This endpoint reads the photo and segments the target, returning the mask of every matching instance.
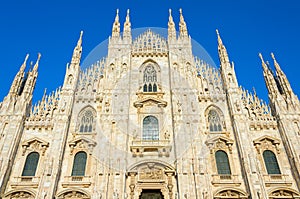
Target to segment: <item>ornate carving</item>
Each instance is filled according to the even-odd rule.
[[[276,190],[270,193],[269,196],[270,199],[283,198],[299,198],[300,194],[293,190],[289,189],[278,189],[280,190]]]
[[[31,149],[32,151],[36,151],[41,152],[41,155],[44,156],[46,150],[49,146],[49,143],[38,138],[33,138],[23,142],[22,147],[22,155],[24,156],[26,153],[27,149]]]
[[[218,137],[213,138],[205,142],[206,144],[209,148],[211,153],[214,153],[214,151],[221,150],[229,151],[229,153],[232,153],[232,150],[233,140],[230,139],[226,137],[222,136],[218,136]]]
[[[96,145],[96,141],[95,143],[94,141],[84,137],[79,137],[79,138],[72,140],[69,142],[70,151],[70,155],[72,155],[74,151],[74,149],[81,149],[88,150],[89,153],[92,154],[93,150]]]
[[[62,194],[57,198],[62,199],[71,199],[75,198],[78,199],[76,198],[81,199],[89,199],[91,198],[84,193],[77,191],[73,190],[75,191],[72,191],[66,192]]]
[[[168,52],[167,45],[167,41],[163,38],[160,35],[156,34],[149,29],[150,30],[148,30],[137,38],[133,43],[132,54],[134,55],[153,54],[165,54]]]
[[[19,192],[14,192],[8,195],[9,198],[14,199],[32,199],[36,198],[30,193],[25,191],[17,191]]]
[[[140,171],[139,172],[139,180],[144,181],[152,181],[163,180],[163,173],[162,169],[152,168],[145,168]]]
[[[248,196],[243,192],[236,190],[229,189],[227,190],[223,190],[218,192],[214,197],[214,199],[229,198],[227,199],[240,198],[248,198]]]
[[[271,137],[272,136],[263,136],[253,141],[255,147],[259,155],[262,152],[260,151],[269,150],[270,150],[277,153],[278,155],[280,152],[279,146],[280,142],[279,139]]]

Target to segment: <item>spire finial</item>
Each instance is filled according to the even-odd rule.
[[[216,29],[216,33],[218,38],[218,43],[219,45],[223,45],[223,43],[218,29]]]
[[[35,71],[36,72],[38,68],[39,62],[41,57],[41,53],[38,53],[38,57],[33,69],[33,71]]]
[[[274,65],[276,69],[278,72],[281,71],[280,65],[278,63],[276,59],[274,54],[272,53],[274,52],[271,52],[271,56],[274,62]]]
[[[26,54],[24,61],[20,68],[20,71],[24,72],[23,71],[25,70],[27,61],[29,56],[29,54]]]
[[[42,96],[42,101],[44,101],[46,97],[47,88],[45,88],[44,91],[43,98]]]
[[[81,29],[80,34],[80,36],[78,41],[77,44],[80,45],[82,44],[82,40],[83,32]]]
[[[131,10],[127,9],[126,22],[129,23],[130,22],[130,18],[129,13],[130,15],[130,11]]]
[[[261,60],[262,64],[264,70],[268,70],[268,66],[265,62],[261,53],[259,53],[259,56]]]

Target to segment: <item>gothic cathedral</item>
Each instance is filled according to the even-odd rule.
[[[260,54],[265,82],[268,90],[269,104],[258,98],[255,92],[250,92],[244,89],[238,84],[233,63],[230,60],[220,35],[217,30],[218,49],[220,68],[216,69],[194,55],[192,49],[192,44],[183,15],[180,9],[179,29],[177,33],[170,10],[167,38],[150,29],[133,38],[128,10],[121,34],[118,12],[115,19],[109,40],[107,56],[85,69],[81,69],[82,39],[82,31],[66,70],[63,85],[52,93],[44,95],[38,103],[32,106],[32,96],[38,74],[40,54],[32,69],[25,73],[27,57],[13,80],[8,94],[0,104],[0,198],[7,199],[191,199],[226,199],[242,198],[265,199],[300,198],[300,104],[279,64],[273,54],[275,73]]]

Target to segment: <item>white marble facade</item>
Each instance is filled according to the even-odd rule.
[[[107,56],[85,70],[81,70],[80,65],[82,46],[82,32],[74,51],[71,61],[67,68],[63,85],[49,95],[45,95],[36,105],[32,106],[31,101],[37,75],[40,55],[32,70],[25,77],[26,58],[15,78],[7,95],[0,106],[0,181],[1,189],[0,198],[11,199],[21,198],[40,199],[64,198],[73,199],[116,199],[163,198],[167,199],[250,198],[300,198],[300,158],[300,110],[299,101],[272,53],[276,72],[272,73],[261,56],[264,77],[269,94],[270,104],[264,102],[255,94],[244,89],[238,84],[233,64],[229,60],[227,51],[217,30],[220,71],[193,55],[191,41],[183,15],[181,10],[178,34],[170,11],[167,39],[149,29],[136,38],[132,38],[130,18],[128,13],[121,33],[118,12],[115,19],[109,43]]]

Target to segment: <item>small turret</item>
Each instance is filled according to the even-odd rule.
[[[13,95],[18,95],[20,90],[21,89],[25,74],[25,72],[24,72],[26,67],[27,59],[28,61],[29,54],[27,54],[24,61],[14,79],[10,89],[9,94],[10,95],[15,96]]]
[[[113,25],[112,32],[112,38],[116,38],[119,39],[120,35],[120,29],[119,14],[119,9],[117,9],[116,14],[115,20]]]
[[[259,53],[259,56],[261,60],[263,69],[263,73],[267,89],[268,89],[270,99],[271,98],[276,97],[279,93],[279,91],[274,77],[273,73],[269,67],[265,62],[261,53]]]
[[[179,27],[180,37],[188,37],[188,32],[186,24],[184,20],[183,14],[182,13],[182,9],[179,10],[180,14],[180,20]]]
[[[170,8],[169,10],[169,14],[168,29],[168,39],[169,41],[176,40],[176,31],[175,24],[173,20],[172,13],[170,12],[172,12]]]
[[[129,9],[128,8],[127,13],[126,20],[124,24],[123,37],[123,39],[125,42],[130,44],[132,40],[131,30],[131,26],[129,13]]]
[[[24,98],[30,98],[31,100],[33,92],[35,87],[36,81],[38,75],[38,71],[39,63],[41,56],[41,55],[39,52],[37,60],[32,70],[28,72],[27,78],[24,87],[23,92],[21,93]]]
[[[83,31],[81,31],[80,34],[80,36],[77,43],[76,47],[74,48],[71,62],[70,67],[78,66],[80,65],[80,61],[82,52],[82,39]]]
[[[81,31],[80,34],[77,44],[74,48],[70,66],[68,63],[67,65],[64,83],[63,88],[62,90],[67,89],[75,89],[77,80],[79,75],[80,69],[80,63],[82,52],[82,41],[83,31]]]
[[[230,66],[229,57],[225,46],[224,46],[220,35],[218,30],[217,28],[216,33],[217,33],[218,45],[219,58],[221,63],[226,63],[226,66]]]
[[[285,74],[282,70],[280,66],[275,58],[274,54],[272,53],[271,52],[271,56],[274,62],[274,65],[276,70],[276,74],[278,82],[278,87],[279,85],[283,93],[286,97],[290,97],[295,94],[294,93],[287,78]]]
[[[238,84],[234,68],[234,62],[230,63],[228,54],[225,46],[222,41],[221,37],[218,30],[216,30],[218,42],[218,49],[220,64],[220,69],[221,73],[225,88],[227,90],[231,88],[238,89]]]

